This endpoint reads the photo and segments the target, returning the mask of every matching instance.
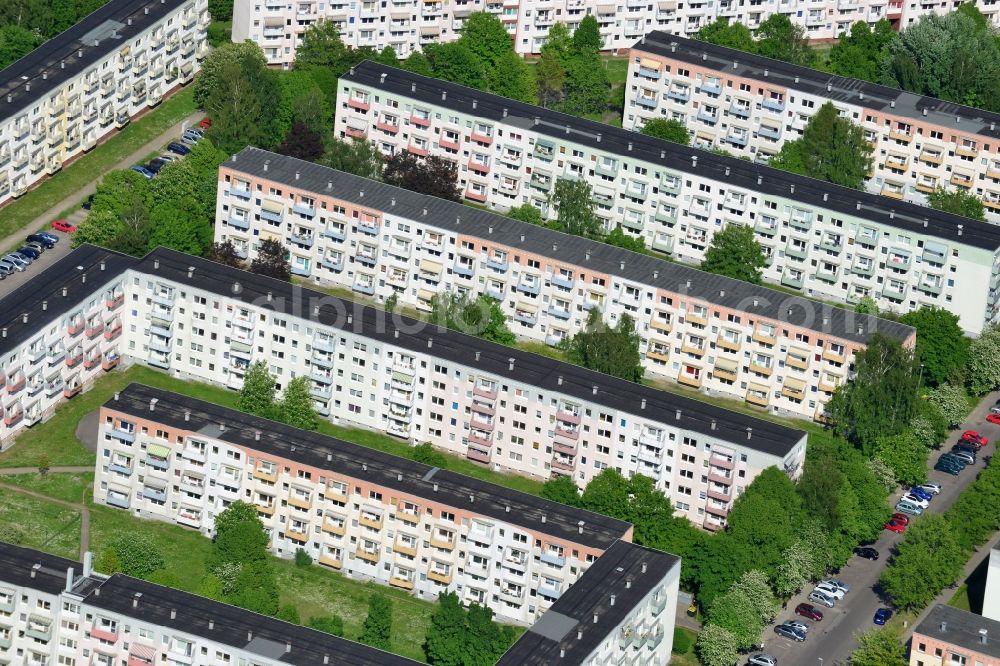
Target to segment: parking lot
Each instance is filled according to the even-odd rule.
[[[40,273],[61,258],[71,251],[71,235],[59,232],[49,227],[47,231],[59,237],[60,241],[51,249],[47,250],[23,272],[15,272],[0,282],[0,298],[6,296],[25,284],[32,278]],[[25,232],[25,237],[30,232]],[[12,246],[12,250],[17,249]]]

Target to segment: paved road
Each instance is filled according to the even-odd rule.
[[[855,636],[874,626],[872,618],[876,609],[887,604],[873,589],[895,545],[902,540],[902,536],[885,530],[875,544],[871,544],[880,552],[881,558],[876,563],[854,556],[835,577],[847,583],[852,591],[833,609],[822,608],[824,619],[818,623],[812,623],[801,618],[796,618],[813,625],[806,641],[799,644],[777,636],[769,626],[765,631],[765,652],[778,657],[779,663],[800,666],[832,666],[844,663],[857,645]],[[1000,435],[1000,427],[985,421],[985,416],[1000,394],[995,392],[983,399],[962,426],[951,434],[942,451],[950,449],[965,429],[975,429],[990,439],[990,443],[980,453],[976,468],[980,470],[995,448],[995,441]],[[942,493],[932,501],[929,512],[941,513],[952,504],[965,486],[973,481],[978,473],[968,468],[957,477],[930,469],[929,480],[942,484]],[[811,590],[811,586],[788,602],[787,609],[779,613],[776,624],[792,618],[795,605],[804,601]],[[941,453],[933,451],[928,464],[932,467]]]
[[[71,251],[71,241],[69,235],[50,229],[51,232],[60,237],[60,241],[53,248],[46,251],[22,272],[16,272],[8,276],[0,282],[0,298],[7,296]],[[18,249],[17,241],[23,241],[28,232],[24,232],[17,237],[13,238],[13,244],[1,246],[10,249]],[[69,218],[74,225],[84,217],[82,210]]]
[[[79,512],[81,518],[80,535],[80,548],[79,555],[81,562],[89,548],[90,520],[90,511],[84,502],[77,503],[56,499],[48,495],[18,486],[0,482],[0,489],[22,494],[67,507]],[[68,466],[64,467],[51,467],[49,473],[82,473],[94,471],[92,466]],[[37,473],[37,467],[24,467],[20,468],[10,468],[0,469],[0,476],[13,475],[29,473]]]

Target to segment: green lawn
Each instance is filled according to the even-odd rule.
[[[193,87],[189,87],[175,94],[141,119],[131,123],[123,130],[12,203],[3,208],[0,217],[0,237],[6,236],[28,226],[54,204],[80,190],[96,177],[109,171],[119,162],[151,140],[196,110],[193,100]]]
[[[967,611],[971,611],[971,605],[969,595],[968,585],[962,584],[948,602],[948,605],[957,608]]]
[[[4,488],[0,489],[0,539],[16,543],[25,547],[37,549],[60,556],[75,559],[79,558],[80,516],[77,511],[44,500],[38,499]]]
[[[21,487],[69,502],[80,503],[93,495],[90,487],[93,483],[94,477],[94,472],[80,473],[66,473],[49,473],[44,476],[36,473],[13,475],[0,477],[0,482]]]
[[[697,638],[697,632],[683,627],[675,627],[675,635],[681,633],[687,636],[690,640],[690,648],[682,653],[672,652],[670,662],[672,666],[700,666],[700,662],[697,657],[695,650],[695,645]]]

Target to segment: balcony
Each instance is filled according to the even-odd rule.
[[[159,488],[147,485],[143,489],[143,498],[159,502],[166,502],[167,493],[165,488]]]
[[[52,636],[52,624],[51,620],[37,616],[29,616],[27,625],[25,629],[24,634],[29,637],[39,641],[48,642]]]
[[[106,498],[106,503],[111,506],[124,509],[129,509],[130,504],[128,495],[124,493],[109,493]]]

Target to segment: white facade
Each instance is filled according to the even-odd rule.
[[[306,28],[322,20],[336,22],[344,43],[353,47],[370,47],[378,50],[391,45],[402,59],[427,44],[457,40],[466,18],[473,12],[487,12],[501,19],[509,31],[517,54],[538,55],[552,25],[560,21],[573,30],[587,14],[596,17],[603,39],[603,49],[616,52],[629,49],[637,39],[654,30],[689,36],[720,17],[744,24],[753,29],[773,14],[784,14],[803,26],[810,40],[831,41],[859,20],[872,24],[884,18],[897,27],[908,25],[923,15],[951,12],[955,5],[945,2],[927,3],[899,0],[842,0],[838,1],[776,0],[747,4],[733,0],[722,0],[718,3],[628,0],[622,4],[597,0],[508,0],[457,0],[453,3],[436,0],[394,0],[382,4],[374,0],[318,2],[314,0],[236,0],[232,36],[234,43],[250,39],[262,47],[271,65],[287,67],[294,62],[296,49]],[[990,21],[997,22],[997,11],[988,3],[974,2]]]
[[[216,242],[232,242],[244,259],[253,260],[258,238],[276,237],[288,248],[293,272],[318,284],[342,287],[383,302],[394,293],[399,303],[427,312],[435,295],[446,291],[488,294],[501,302],[511,329],[519,338],[557,345],[582,330],[592,309],[597,308],[611,325],[627,314],[635,320],[648,373],[714,394],[737,398],[779,413],[821,419],[825,402],[846,379],[856,351],[863,348],[869,332],[878,329],[913,345],[913,330],[888,321],[871,318],[638,255],[596,242],[555,232],[373,182],[264,151],[247,149],[221,167],[215,233]],[[803,326],[787,322],[789,308],[797,315],[811,307]],[[377,233],[353,221],[370,215]]]
[[[983,598],[982,615],[992,620],[1000,621],[1000,550],[995,544],[990,553],[985,589]]]
[[[114,0],[4,70],[0,93],[6,100],[0,116],[0,204],[23,193],[46,176],[58,172],[66,162],[92,148],[110,132],[125,127],[132,117],[155,105],[176,86],[190,82],[207,52],[206,31],[209,20],[206,1]]]
[[[366,137],[387,155],[404,149],[418,156],[432,154],[457,162],[459,183],[465,198],[502,210],[528,202],[555,218],[547,199],[558,178],[584,178],[592,186],[597,212],[609,229],[616,225],[644,240],[647,246],[687,263],[700,263],[714,233],[728,224],[752,224],[769,260],[764,279],[825,300],[855,303],[866,295],[874,298],[882,311],[906,312],[925,305],[941,307],[959,316],[962,328],[974,334],[1000,317],[1000,228],[912,204],[856,191],[656,139],[366,61],[340,80],[335,128],[340,137]]]
[[[765,163],[786,142],[799,138],[810,118],[827,102],[832,102],[842,115],[863,128],[867,139],[874,145],[873,167],[866,184],[870,192],[926,205],[928,194],[940,188],[967,190],[982,199],[989,221],[1000,222],[1000,114],[928,98],[903,91],[783,63],[734,50],[662,33],[651,33],[631,49],[623,127],[638,130],[650,118],[672,118],[687,125],[694,144],[705,149],[718,148]]]

